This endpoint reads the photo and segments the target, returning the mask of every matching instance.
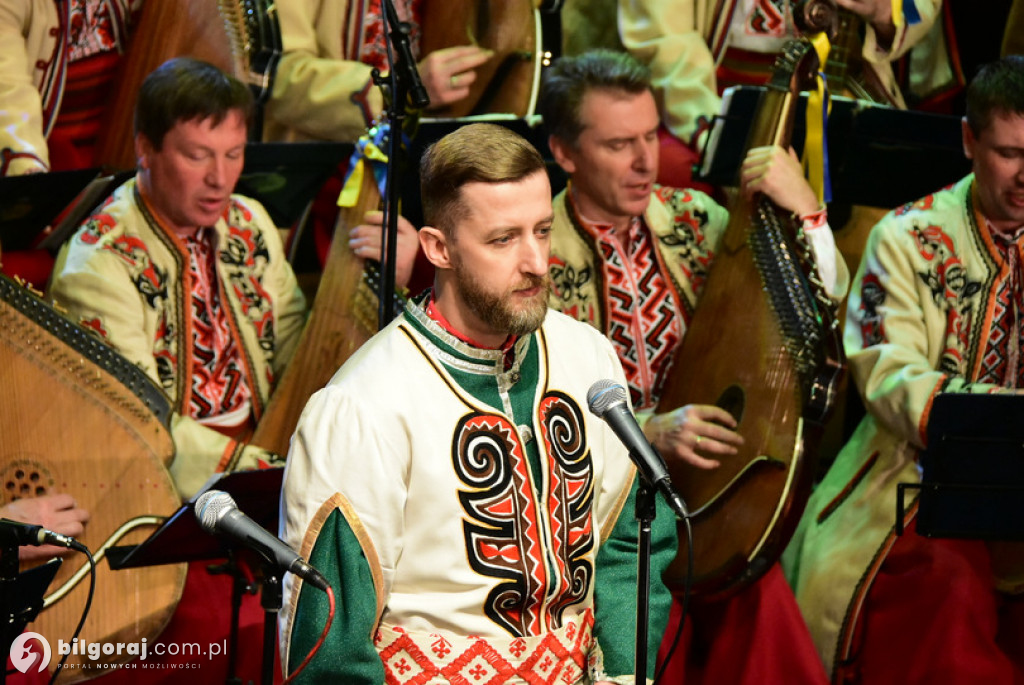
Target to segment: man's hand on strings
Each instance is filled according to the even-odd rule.
[[[351,230],[349,238],[349,246],[353,253],[363,258],[382,261],[383,249],[382,229],[383,211],[369,211],[364,216],[364,222]],[[395,274],[395,284],[397,288],[407,287],[411,277],[419,246],[416,228],[404,217],[398,214],[397,221],[398,233],[396,251]]]
[[[722,408],[711,405],[687,405],[668,413],[654,415],[644,426],[645,435],[666,460],[680,459],[698,468],[711,470],[721,464],[715,457],[734,456],[744,441],[741,435],[735,431],[737,424],[733,416]]]
[[[469,93],[470,86],[474,83],[477,77],[476,69],[493,56],[493,51],[475,46],[459,46],[433,51],[421,60],[418,65],[420,76],[430,98],[430,109],[454,103],[466,97]]]
[[[46,529],[73,537],[81,536],[90,517],[89,512],[78,506],[74,498],[67,494],[54,494],[31,498],[19,499],[0,507],[0,517],[33,525],[39,525]],[[23,561],[28,560],[43,559],[68,553],[72,550],[55,546],[45,545],[36,547],[19,547],[19,558]]]
[[[890,47],[895,34],[895,25],[893,21],[891,0],[836,0],[837,5],[850,11],[859,16],[874,29],[879,47],[886,50]]]

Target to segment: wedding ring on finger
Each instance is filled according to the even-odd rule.
[[[450,78],[450,83],[452,88],[457,88],[458,86],[458,74],[452,74]]]
[[[703,437],[698,435],[695,440],[694,444],[695,448],[699,446],[703,438]]]

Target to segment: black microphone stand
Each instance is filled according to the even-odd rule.
[[[263,576],[261,580],[261,605],[264,611],[264,623],[261,685],[273,685],[274,681],[275,652],[277,641],[277,619],[283,603],[282,573],[272,564],[263,564]]]
[[[386,43],[390,71],[386,80],[374,69],[373,76],[375,84],[382,87],[389,81],[391,96],[386,112],[390,127],[386,169],[383,230],[384,248],[382,258],[378,313],[378,325],[381,330],[394,318],[395,268],[397,248],[398,193],[395,177],[406,111],[407,99],[412,109],[423,109],[429,105],[429,97],[418,73],[416,62],[413,57],[409,37],[412,28],[406,23],[400,21],[391,0],[383,0],[382,4],[386,30],[385,34],[391,38]]]
[[[0,654],[5,660],[4,666],[0,673],[0,685],[6,682],[6,658],[10,653],[14,641],[24,626],[17,619],[14,603],[15,590],[14,585],[19,573],[18,550],[17,544],[11,543],[0,546],[0,619],[2,623],[0,627]]]
[[[639,524],[638,549],[637,601],[635,648],[635,683],[646,683],[648,640],[648,628],[651,570],[652,524],[656,517],[656,493],[641,473],[635,505],[635,516]]]

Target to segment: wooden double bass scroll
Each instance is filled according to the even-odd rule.
[[[109,546],[139,543],[181,505],[166,466],[174,455],[167,423],[171,404],[145,373],[95,336],[62,316],[35,294],[0,275],[0,412],[0,504],[59,492],[69,494],[92,515],[79,541],[91,550],[97,564],[96,594],[79,638],[89,643],[137,643],[155,640],[170,619],[184,587],[186,564],[178,564],[113,571],[103,559]],[[59,639],[69,643],[81,616],[89,587],[88,564],[83,554],[68,555],[44,600],[44,608],[28,629],[43,635],[55,650]],[[59,681],[69,684],[107,673],[103,666],[132,660],[132,654],[103,654],[95,661],[82,654],[71,654]],[[62,656],[55,652],[48,667],[53,671]]]
[[[738,420],[738,431],[746,441],[736,456],[720,458],[719,468],[702,471],[673,459],[668,465],[672,480],[692,512],[695,564],[693,598],[707,600],[724,597],[760,577],[776,561],[793,532],[806,503],[815,472],[817,430],[831,408],[842,367],[842,348],[835,312],[814,269],[808,248],[793,218],[759,193],[750,203],[743,199],[730,213],[730,223],[718,247],[705,288],[678,354],[658,410],[664,413],[687,404],[715,404],[729,411]],[[754,119],[747,148],[773,144],[787,148],[798,94],[812,80],[818,66],[818,57],[808,42],[792,41],[780,56]],[[665,579],[675,591],[681,591],[686,575],[687,554],[685,536],[680,534],[680,550]]]

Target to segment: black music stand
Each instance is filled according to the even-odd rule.
[[[41,565],[18,573],[18,546],[9,546],[0,551],[0,632],[0,655],[9,655],[15,640],[38,614],[43,607],[45,592],[53,580],[62,563],[62,559],[54,558]],[[0,673],[0,685],[6,681],[6,665]]]
[[[55,218],[77,198],[100,173],[98,167],[82,170],[42,173],[0,178],[0,244],[5,252],[35,248],[46,228],[51,226]]]
[[[211,478],[192,499],[184,504],[142,543],[133,546],[113,547],[107,550],[106,557],[111,568],[116,569],[226,558],[228,562],[210,570],[214,573],[230,573],[233,579],[231,631],[228,650],[229,669],[227,683],[232,684],[240,683],[236,676],[239,613],[242,595],[255,592],[236,560],[237,549],[234,543],[213,536],[201,527],[194,514],[194,502],[207,490],[220,490],[232,496],[241,511],[276,536],[283,467],[218,474]],[[282,600],[280,571],[265,564],[263,570],[261,601],[264,611],[263,682],[268,683],[272,680],[276,639],[276,619]]]
[[[937,395],[933,401],[928,427],[928,447],[921,455],[922,480],[920,484],[900,484],[897,500],[897,532],[901,534],[906,490],[920,490],[916,532],[925,537],[1024,541],[1024,420],[1024,396],[944,393]]]
[[[244,169],[234,191],[257,199],[264,205],[275,224],[280,227],[291,227],[303,214],[306,207],[327,180],[337,169],[338,165],[350,157],[354,146],[349,143],[321,142],[299,142],[295,143],[250,143],[246,145]]]
[[[970,163],[963,155],[960,117],[891,108],[845,97],[834,96],[826,130],[834,203],[891,208],[913,201],[953,182],[970,172]],[[715,118],[696,177],[713,185],[738,186],[738,171],[745,152],[750,129],[764,86],[740,86],[726,90],[721,113]],[[802,93],[797,107],[792,138],[794,148],[800,151],[804,136],[807,93]]]

